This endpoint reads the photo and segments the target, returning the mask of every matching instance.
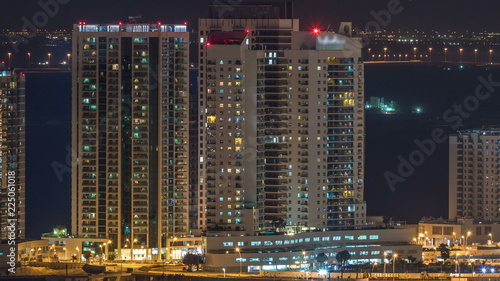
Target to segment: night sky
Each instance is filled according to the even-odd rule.
[[[500,6],[500,1],[494,0],[483,0],[479,1],[465,0],[329,0],[311,0],[303,1],[295,0],[295,16],[300,18],[304,27],[311,26],[318,24],[324,28],[329,26],[336,27],[340,21],[350,21],[362,29],[366,24],[374,19],[371,11],[377,12],[387,8],[389,2],[399,2],[403,10],[399,15],[393,15],[386,28],[390,30],[402,29],[407,30],[420,29],[445,31],[449,29],[460,31],[470,30],[474,31],[495,30],[500,24],[498,13]],[[208,0],[122,0],[118,1],[100,0],[25,0],[21,1],[3,0],[0,9],[0,28],[12,28],[19,29],[24,24],[23,16],[33,22],[33,16],[43,9],[38,3],[61,2],[58,12],[48,19],[46,27],[50,29],[57,28],[71,28],[72,24],[79,21],[86,21],[90,23],[116,22],[120,20],[126,20],[129,15],[142,15],[144,20],[154,22],[158,20],[167,23],[181,23],[187,20],[194,28],[197,18],[205,16]],[[228,2],[237,3],[242,0],[231,0]],[[43,24],[43,17],[38,20]]]
[[[28,194],[27,227],[28,237],[34,238],[60,224],[70,227],[70,194],[71,180],[68,168],[66,148],[71,144],[71,85],[70,74],[60,74],[56,77],[46,74],[29,74],[27,88],[27,141],[32,143],[27,148]],[[447,175],[439,172],[447,169],[447,146],[441,147],[430,161],[436,162],[435,166],[426,165],[392,194],[381,176],[385,169],[395,169],[397,155],[411,152],[414,135],[409,135],[404,138],[406,144],[391,153],[384,154],[395,143],[383,141],[400,132],[397,126],[417,125],[415,133],[426,137],[434,126],[423,121],[406,120],[396,124],[367,120],[368,131],[373,133],[367,136],[367,160],[376,166],[367,166],[366,179],[366,197],[369,215],[393,215],[398,219],[406,219],[415,223],[422,215],[447,216]],[[187,21],[195,29],[197,17],[205,17],[208,0],[145,0],[141,1],[133,0],[110,1],[96,0],[33,0],[17,1],[3,0],[0,9],[0,29],[10,28],[18,30],[24,25],[23,16],[33,22],[33,16],[43,10],[38,3],[61,2],[59,9],[42,28],[53,29],[70,29],[75,22],[102,23],[125,21],[129,15],[142,15],[144,22],[180,23]],[[392,16],[386,28],[390,30],[419,30],[496,31],[500,24],[500,18],[496,15],[500,8],[500,1],[486,0],[479,1],[451,0],[402,0],[399,5],[404,8],[400,14]],[[420,77],[425,83],[400,77],[398,87],[391,87],[384,79],[398,74],[407,75],[399,69],[376,69],[372,67],[366,70],[366,96],[389,96],[397,100],[417,97],[422,93],[428,93],[427,105],[432,105],[434,95],[448,91],[451,95],[441,97],[440,103],[444,109],[461,100],[455,94],[468,95],[467,87],[474,89],[477,72],[468,73],[469,80],[466,86],[451,90],[441,81],[432,80],[442,74],[438,69],[433,77],[423,77],[430,69],[423,69],[406,77]],[[387,8],[389,0],[310,0],[295,2],[295,16],[301,19],[302,29],[320,25],[323,30],[329,27],[336,29],[341,21],[352,21],[355,27],[363,29],[366,24],[374,20],[374,13]],[[467,81],[451,72],[452,77],[445,82]],[[393,124],[396,128],[384,127],[380,124]],[[378,165],[377,161],[389,161],[386,165]],[[418,89],[417,85],[423,85],[429,87]],[[440,107],[435,113],[442,112]],[[58,169],[60,178],[54,168]],[[413,89],[407,92],[405,88]]]

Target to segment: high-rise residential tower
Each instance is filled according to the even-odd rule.
[[[350,229],[363,226],[366,222],[363,196],[364,144],[364,112],[363,65],[361,59],[361,41],[351,37],[348,24],[343,25],[342,34],[323,32],[318,28],[308,31],[299,31],[299,20],[292,17],[292,7],[289,1],[275,3],[211,4],[210,17],[199,20],[199,93],[200,121],[199,205],[200,211],[199,226],[206,228],[209,232],[230,231],[240,234],[249,234],[280,229],[289,231]]]
[[[0,62],[0,240],[12,238],[19,240],[25,239],[25,75],[17,73],[12,70],[6,69],[4,64]]]
[[[499,166],[498,161],[500,161],[500,128],[486,128],[460,131],[450,136],[449,145],[449,218],[468,218],[477,219],[483,221],[500,221],[500,201],[498,196],[500,180]]]
[[[188,182],[189,119],[188,70],[189,66],[188,35],[185,25],[130,23],[106,24],[91,24],[81,23],[74,26],[73,37],[73,151],[72,235],[82,237],[108,238],[111,243],[108,247],[111,252],[117,250],[118,258],[132,259],[158,259],[162,254],[159,249],[166,247],[166,238],[188,234],[189,198]],[[132,258],[130,248],[134,249]]]

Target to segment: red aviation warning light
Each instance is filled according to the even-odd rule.
[[[319,34],[320,33],[320,29],[316,27],[317,28],[313,28],[313,33],[315,34]]]
[[[245,31],[246,33],[250,33],[251,32],[250,29],[246,29]]]
[[[207,42],[206,45],[208,47],[212,46],[211,45],[211,42]]]

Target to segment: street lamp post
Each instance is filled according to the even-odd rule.
[[[387,59],[387,49],[385,46],[384,51],[384,61],[388,60]]]
[[[371,270],[372,276],[374,272],[374,268],[379,264],[376,262],[375,262],[372,267],[372,272]]]
[[[386,276],[386,269],[387,261],[386,256],[387,258],[387,252],[384,252],[384,261],[383,259],[384,264],[383,273],[385,279]]]
[[[416,59],[416,53],[417,49],[415,46],[413,49],[413,55],[415,61]]]
[[[103,258],[103,244],[101,244],[99,245],[100,249],[100,256],[99,263],[102,264]]]
[[[371,56],[371,48],[368,48],[368,58],[372,57]]]
[[[67,68],[70,69],[70,59],[71,55],[69,52],[67,55]]]
[[[476,64],[477,62],[477,55],[478,49],[474,49],[475,61]]]
[[[29,52],[27,53],[28,57],[28,68],[31,68],[31,53]]]
[[[447,54],[448,48],[444,48],[444,51],[445,57],[444,61],[447,62]]]
[[[489,233],[488,235],[490,238],[490,243],[493,244],[492,235],[492,233]]]
[[[236,250],[237,253],[238,251],[239,257],[240,267],[239,276],[241,276],[242,272],[242,260],[241,253],[239,248],[234,249]]]
[[[466,236],[465,239],[465,244],[467,248],[468,246],[468,237],[472,235],[471,231],[468,231]]]
[[[52,54],[50,53],[48,53],[48,68],[50,68],[51,62],[51,58]]]
[[[460,63],[462,63],[462,58],[463,48],[460,48],[459,51]]]
[[[492,55],[493,51],[491,48],[489,51],[489,64],[492,64]]]
[[[395,278],[395,268],[396,260],[398,255],[395,253],[393,255],[393,281]]]
[[[133,239],[131,243],[131,260],[134,260],[134,243],[137,242],[137,239]]]
[[[9,52],[8,55],[8,60],[9,64],[8,62],[8,67],[10,70],[11,66],[11,59],[12,53]]]
[[[429,61],[432,61],[432,47],[430,47],[429,50]]]
[[[64,259],[67,260],[67,251],[66,247],[63,248],[64,252]]]
[[[51,259],[52,260],[55,258],[56,254],[56,249],[55,244],[52,244],[51,248],[54,252],[53,251],[53,255]]]

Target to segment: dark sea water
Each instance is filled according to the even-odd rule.
[[[441,128],[447,132],[452,132],[451,123],[443,121],[443,113],[455,104],[462,104],[466,97],[473,94],[479,83],[478,76],[487,78],[491,73],[493,81],[500,81],[500,68],[480,68],[465,66],[462,70],[457,66],[446,66],[409,64],[405,65],[392,65],[370,64],[365,67],[365,87],[366,97],[376,96],[397,101],[401,113],[393,115],[367,114],[366,119],[366,143],[365,198],[368,204],[368,215],[390,215],[399,220],[415,222],[423,216],[447,217],[448,199],[448,147],[447,143],[437,145],[434,152],[402,183],[398,183],[393,193],[383,176],[387,170],[397,174],[399,154],[407,159],[409,154],[417,148],[413,141],[429,138],[434,128]],[[63,225],[70,226],[70,210],[71,183],[67,149],[71,144],[71,76],[68,72],[57,74],[27,74],[27,237],[38,238],[42,232],[50,232],[55,225]],[[500,124],[500,94],[493,93],[489,99],[480,103],[478,109],[470,114],[470,118],[464,119],[464,128],[468,128],[491,124]],[[422,107],[423,114],[411,114],[414,107]]]
[[[500,68],[464,66],[454,65],[443,66],[431,65],[377,65],[366,65],[365,78],[365,89],[366,97],[377,96],[398,102],[402,114],[388,115],[366,114],[366,142],[365,199],[368,203],[368,215],[390,215],[396,219],[414,223],[424,216],[448,217],[448,143],[437,144],[433,153],[426,157],[421,165],[415,168],[413,173],[402,183],[396,183],[394,192],[390,189],[384,176],[387,170],[398,175],[399,155],[407,160],[412,152],[418,148],[414,141],[430,138],[433,130],[439,128],[448,133],[453,132],[453,128],[458,122],[448,122],[442,118],[446,110],[453,110],[454,104],[461,105],[472,96],[480,83],[479,76],[486,78],[491,74],[492,80],[500,82]],[[489,125],[500,124],[500,86],[497,93],[494,93],[486,100],[480,102],[476,110],[467,112],[471,115],[463,119],[463,125],[460,129],[474,128]],[[420,106],[423,110],[423,114],[412,114],[411,110]]]

